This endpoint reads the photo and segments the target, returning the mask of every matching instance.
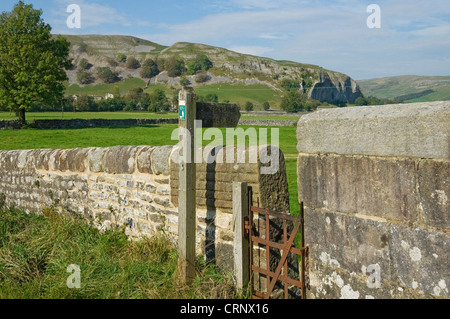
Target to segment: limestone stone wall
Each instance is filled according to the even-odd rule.
[[[154,147],[150,146],[118,146],[109,148],[95,148],[60,150],[49,150],[0,151],[0,194],[5,194],[8,205],[14,205],[29,212],[41,212],[44,208],[52,206],[63,212],[71,212],[91,221],[102,229],[126,225],[126,234],[132,238],[140,238],[153,235],[162,229],[176,241],[178,230],[178,166],[174,160],[176,153],[173,146]],[[206,255],[207,260],[215,260],[220,267],[230,270],[233,268],[233,244],[232,185],[233,181],[249,182],[254,188],[255,200],[268,205],[273,208],[282,207],[286,210],[289,206],[286,172],[283,155],[280,151],[278,173],[271,175],[261,175],[261,167],[265,166],[258,159],[255,163],[237,164],[198,164],[197,201],[197,252]]]
[[[309,298],[448,298],[450,282],[450,143],[450,102],[426,103],[361,107],[327,110],[303,116],[298,123],[298,169],[299,199],[305,203],[305,240],[310,249],[309,273],[311,286]]]

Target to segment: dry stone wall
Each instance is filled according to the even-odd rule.
[[[44,208],[53,206],[62,213],[69,212],[90,220],[98,227],[105,230],[118,226],[126,225],[126,232],[129,237],[138,239],[151,236],[163,229],[176,242],[178,230],[178,166],[174,160],[176,153],[173,146],[154,147],[150,146],[118,146],[109,148],[95,148],[60,150],[50,150],[0,151],[0,194],[5,194],[8,205],[13,205],[28,212],[41,212]],[[204,254],[209,261],[215,260],[218,266],[233,271],[233,246],[232,185],[233,181],[249,182],[254,188],[255,202],[259,200],[274,208],[289,208],[287,180],[283,154],[279,153],[280,168],[275,175],[261,175],[261,167],[265,165],[259,162],[242,164],[198,164],[197,173],[197,252]]]
[[[303,116],[298,123],[298,169],[299,199],[305,203],[305,240],[310,249],[309,273],[311,286],[310,298],[449,298],[450,274],[450,159],[450,102],[429,103],[360,107],[320,111],[310,115]]]

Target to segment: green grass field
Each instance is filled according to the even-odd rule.
[[[138,112],[63,112],[65,113],[57,112],[27,112],[26,117],[28,121],[39,120],[62,119],[70,120],[71,119],[159,119],[178,118],[178,113],[160,113]],[[275,120],[279,121],[288,120],[298,120],[300,116],[296,115],[288,116],[251,116],[243,114],[240,119],[257,120]],[[18,118],[14,113],[6,112],[0,112],[0,120],[17,120]]]
[[[138,119],[158,119],[162,118],[166,119],[171,118],[177,118],[179,114],[173,113],[160,113],[138,112],[69,112],[27,112],[26,117],[27,121],[39,120],[62,119],[68,120],[71,119]],[[0,119],[7,120],[17,120],[18,117],[13,113],[5,112],[0,112]]]

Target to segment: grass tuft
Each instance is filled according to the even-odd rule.
[[[231,275],[222,272],[211,265],[206,265],[199,256],[197,267],[197,277],[193,283],[188,285],[181,285],[177,273],[178,254],[175,245],[162,233],[141,241],[128,241],[122,227],[103,233],[90,226],[85,220],[60,215],[52,209],[45,209],[41,215],[27,214],[18,210],[2,208],[0,212],[0,299],[198,299],[241,298],[246,297],[235,292]],[[67,272],[67,267],[73,264],[79,265],[81,272],[81,289],[71,289],[67,288],[67,279],[72,274]]]

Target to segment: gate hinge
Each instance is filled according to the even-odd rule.
[[[250,222],[249,217],[244,217],[244,236],[247,237],[249,236],[250,232]]]

